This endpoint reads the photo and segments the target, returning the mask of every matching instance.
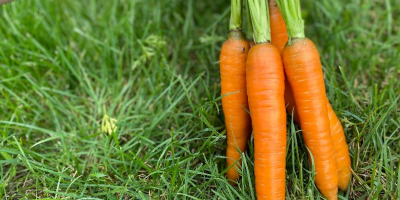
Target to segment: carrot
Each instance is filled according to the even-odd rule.
[[[343,128],[337,116],[333,110],[331,105],[328,101],[328,115],[330,122],[330,127],[332,140],[334,144],[336,163],[339,172],[339,176],[338,185],[339,189],[343,191],[347,191],[351,176],[351,160],[349,154],[349,152],[344,133]]]
[[[340,122],[338,119],[329,102],[327,102],[328,108],[331,134],[334,145],[336,162],[339,173],[339,182],[338,186],[340,190],[346,191],[349,184],[350,178],[351,169],[350,167],[351,163],[347,145],[345,138],[344,132]],[[270,11],[269,9],[271,25],[271,43],[274,45],[282,52],[286,43],[288,39],[286,27],[281,14],[275,0],[269,0]],[[291,86],[286,77],[285,82],[285,98],[286,108],[287,112],[293,116],[293,120],[298,124],[300,124],[300,121],[298,113],[296,110],[296,105],[293,93]]]
[[[227,39],[222,47],[220,55],[220,64],[221,86],[222,104],[225,120],[227,136],[227,140],[226,159],[228,170],[226,173],[227,177],[232,185],[234,185],[240,174],[236,171],[236,168],[240,169],[241,159],[241,152],[245,151],[247,147],[247,143],[248,139],[251,134],[251,121],[250,116],[247,111],[248,107],[248,101],[246,87],[246,74],[245,70],[247,57],[249,46],[241,29],[241,0],[232,0],[232,9],[230,27],[230,32]]]
[[[268,5],[265,0],[248,0],[249,3],[254,30],[254,35],[256,44],[250,49],[246,65],[246,70],[247,90],[250,110],[253,128],[254,142],[255,170],[255,185],[258,200],[269,199],[277,200],[281,199],[285,199],[285,179],[286,135],[286,116],[284,100],[284,73],[281,56],[278,49],[269,42],[271,37],[269,31]]]
[[[311,152],[314,158],[316,175],[315,178],[316,183],[322,194],[329,199],[337,199],[338,175],[335,158],[335,153],[330,131],[330,124],[328,116],[327,103],[322,71],[318,53],[314,45],[311,40],[304,38],[292,40],[292,44],[285,48],[283,55],[283,59],[285,70],[287,74],[289,82],[293,87],[293,91],[300,120],[300,124],[303,131],[304,142]]]
[[[292,88],[300,120],[304,140],[314,160],[315,176],[315,183],[322,194],[328,199],[337,199],[338,183],[338,172],[336,164],[334,146],[331,135],[330,128],[330,123],[328,115],[327,99],[326,95],[321,63],[319,54],[313,42],[305,37],[304,30],[304,23],[301,17],[300,5],[299,0],[276,0],[281,11],[288,31],[289,40],[283,51],[283,58],[284,68],[289,82]]]

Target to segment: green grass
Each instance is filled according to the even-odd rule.
[[[252,145],[245,155],[243,174],[237,187],[230,186],[224,176],[225,164],[224,156],[225,140],[223,117],[221,112],[218,57],[221,45],[227,35],[230,5],[229,1],[133,0],[38,1],[20,0],[0,7],[0,199],[64,198],[83,199],[255,199]],[[340,192],[340,199],[400,199],[400,193],[400,130],[400,27],[398,21],[400,14],[400,0],[369,0],[337,1],[321,0],[317,1],[303,1],[306,35],[318,45],[325,74],[328,96],[344,126],[351,154],[354,173],[349,192]],[[305,199],[322,198],[312,181],[313,174],[307,160],[307,154],[297,127],[289,124],[287,164],[287,199]],[[106,114],[117,120],[118,129],[112,135],[101,131],[101,120]]]

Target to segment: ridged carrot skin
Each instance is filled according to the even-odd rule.
[[[350,181],[351,175],[351,160],[349,155],[349,151],[342,125],[337,116],[333,110],[331,105],[328,101],[328,114],[330,122],[331,136],[334,144],[335,154],[336,163],[339,174],[338,186],[340,190],[345,191],[347,190]]]
[[[227,40],[222,47],[220,57],[221,92],[221,96],[232,93],[222,98],[222,105],[225,118],[227,137],[227,144],[226,157],[227,167],[231,167],[226,174],[228,179],[232,180],[231,184],[238,179],[239,175],[234,166],[231,166],[236,163],[236,167],[240,168],[241,161],[240,160],[241,155],[240,152],[244,152],[247,147],[248,139],[251,134],[251,121],[250,116],[247,111],[248,107],[248,101],[246,87],[246,62],[249,49],[249,45],[242,32],[240,31],[231,31]]]
[[[285,47],[283,53],[283,58],[284,68],[288,78],[289,82],[292,87],[299,116],[304,140],[314,159],[314,165],[316,174],[315,179],[315,183],[322,194],[329,200],[336,200],[338,189],[338,171],[336,166],[334,146],[331,135],[330,128],[330,122],[328,117],[327,98],[325,92],[325,86],[319,54],[315,46],[312,41],[306,38],[294,39],[291,44]]]
[[[285,199],[285,168],[286,146],[286,116],[284,98],[284,72],[282,64],[282,60],[278,49],[270,43],[261,43],[256,45],[251,48],[248,56],[247,63],[246,77],[247,81],[247,90],[253,127],[255,159],[255,178],[257,197],[258,200],[270,199],[275,200]]]

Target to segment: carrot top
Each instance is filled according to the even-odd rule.
[[[288,42],[289,46],[291,44],[293,39],[298,38],[305,38],[304,27],[304,22],[301,16],[301,10],[300,1],[298,0],[276,0],[278,6],[281,12],[286,25],[289,39]]]
[[[261,43],[270,42],[271,38],[270,28],[269,11],[267,0],[248,0],[248,5],[250,9],[251,20],[252,22],[254,34],[254,40],[256,44]]]
[[[242,12],[241,8],[242,4],[242,0],[232,0],[231,3],[231,11],[230,22],[229,27],[230,31],[237,31],[241,30],[242,22]]]
[[[247,32],[246,36],[247,34],[248,39],[253,40],[253,29],[251,17],[250,13],[250,9],[247,0],[246,3],[246,10],[247,26]]]

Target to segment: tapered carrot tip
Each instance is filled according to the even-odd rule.
[[[340,176],[339,174],[338,186],[341,191],[347,191],[349,184],[350,180],[348,179],[350,179],[350,175],[348,174],[346,175]]]
[[[338,199],[337,195],[338,189],[336,188],[332,190],[325,190],[320,192],[324,195],[324,196],[326,199],[331,200],[336,200]]]
[[[232,185],[236,185],[236,182],[233,180],[237,180],[239,178],[239,174],[238,173],[234,167],[230,168],[226,173],[227,179],[229,179],[229,183]]]

